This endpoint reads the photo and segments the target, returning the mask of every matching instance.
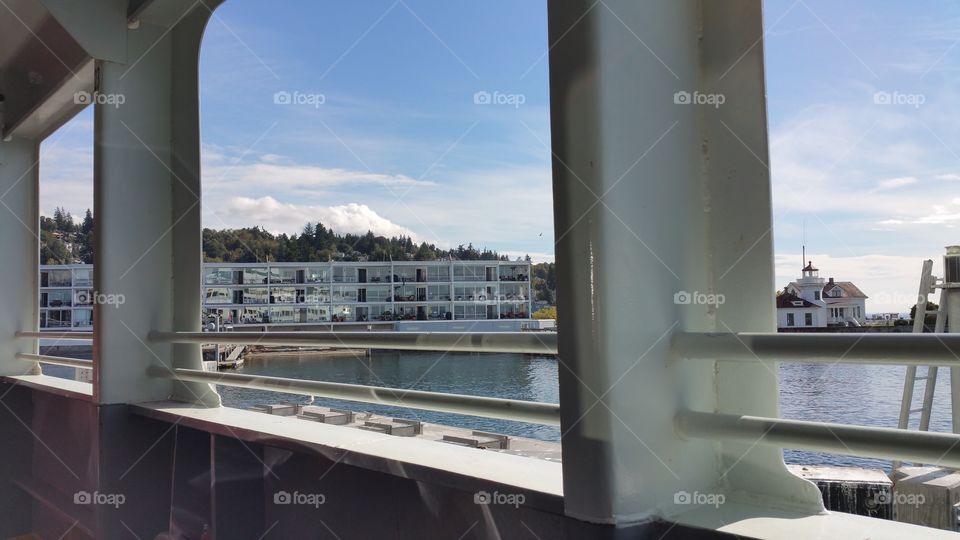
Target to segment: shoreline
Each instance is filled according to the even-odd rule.
[[[329,348],[329,347],[318,348],[308,347],[277,347],[259,348],[246,350],[243,355],[245,359],[251,359],[264,360],[272,358],[280,358],[295,357],[307,354],[312,356],[333,357],[368,357],[373,350],[366,349]]]

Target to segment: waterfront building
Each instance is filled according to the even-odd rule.
[[[530,266],[528,262],[494,261],[455,261],[280,263],[204,263],[202,273],[203,312],[207,320],[218,316],[221,323],[238,326],[297,326],[404,321],[511,320],[528,320],[531,312]],[[94,293],[92,282],[92,265],[41,266],[40,328],[89,330],[92,324]]]
[[[832,277],[827,280],[819,276],[819,270],[813,266],[812,261],[807,264],[802,270],[801,278],[788,284],[784,290],[777,295],[776,303],[778,328],[796,328],[800,327],[821,328],[833,326],[863,326],[866,322],[865,301],[867,297],[856,285],[848,281],[835,281]]]

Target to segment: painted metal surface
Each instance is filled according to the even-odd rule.
[[[71,367],[76,367],[92,369],[93,365],[92,361],[88,360],[47,355],[19,353],[15,356],[19,359],[54,365],[59,365]]]
[[[861,333],[823,334],[761,333],[745,333],[678,333],[673,338],[673,348],[678,357],[707,360],[718,360],[745,363],[755,363],[783,361],[802,362],[910,365],[930,365],[955,366],[960,363],[960,334]]]
[[[904,461],[935,464],[947,467],[960,467],[960,436],[953,434],[872,427],[760,417],[686,411],[677,414],[676,424],[679,431],[686,437],[741,441],[749,443],[804,450],[838,453],[863,457],[886,458],[896,458]]]
[[[0,191],[4,208],[0,208],[0,245],[10,255],[0,258],[0,274],[14,286],[5,287],[4,298],[10,304],[0,312],[0,335],[5,336],[0,341],[0,375],[17,375],[40,374],[37,362],[15,358],[17,353],[38,353],[37,342],[11,339],[15,332],[25,329],[36,330],[39,323],[37,303],[37,292],[39,285],[38,257],[39,247],[39,200],[38,141],[19,137],[11,137],[0,142]]]
[[[206,406],[218,406],[220,398],[211,387],[148,377],[147,366],[202,368],[200,345],[147,343],[146,334],[155,329],[200,328],[200,278],[201,250],[198,58],[201,37],[213,6],[195,4],[170,28],[145,21],[127,32],[128,53],[138,61],[127,64],[98,60],[98,92],[106,96],[123,96],[123,105],[95,103],[94,172],[95,244],[103,247],[94,253],[94,283],[97,294],[122,295],[124,304],[94,306],[94,363],[94,391],[100,403],[129,403],[165,399],[172,395]]]
[[[552,333],[510,332],[472,333],[468,332],[432,332],[418,333],[349,331],[345,332],[292,332],[272,331],[268,332],[224,332],[216,333],[194,332],[153,332],[148,335],[150,342],[185,343],[208,343],[260,345],[324,345],[333,347],[456,352],[495,352],[541,354],[557,354],[557,335]]]
[[[214,372],[178,368],[171,371],[158,367],[153,367],[148,371],[152,376],[201,383],[217,384],[301,395],[338,399],[460,414],[464,414],[549,425],[559,425],[560,408],[558,404],[541,403],[517,400],[370,386],[223,372]]]
[[[770,192],[765,101],[761,4],[753,1],[611,1],[574,0],[550,4],[549,21],[554,211],[558,289],[560,381],[566,513],[584,520],[623,524],[673,512],[677,492],[744,491],[813,513],[823,510],[817,489],[787,472],[779,449],[745,443],[680,439],[672,421],[679,408],[777,416],[777,374],[765,366],[751,363],[675,362],[670,337],[675,332],[771,331],[775,328]],[[725,296],[723,306],[687,302],[684,293]],[[714,95],[726,98],[720,107],[693,104],[689,98]]]

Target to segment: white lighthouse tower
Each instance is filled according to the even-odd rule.
[[[825,283],[824,279],[819,276],[819,270],[813,266],[812,261],[808,261],[808,265],[802,268],[802,276],[795,284],[798,291],[798,296],[814,304],[823,305],[821,296]]]

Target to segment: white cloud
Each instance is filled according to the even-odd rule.
[[[412,186],[432,186],[432,182],[417,180],[402,174],[394,175],[339,168],[331,168],[314,165],[285,162],[285,157],[273,154],[265,154],[258,162],[248,163],[221,156],[216,159],[205,159],[203,171],[205,190],[221,186],[235,193],[238,190],[248,190],[260,192],[267,186],[272,190],[295,190],[303,192],[313,192],[338,188],[376,187],[400,189]]]
[[[370,230],[376,235],[391,236],[409,236],[418,241],[414,232],[381,216],[367,205],[354,203],[335,206],[317,206],[282,203],[269,196],[259,198],[239,197],[230,198],[222,208],[214,211],[226,227],[244,227],[257,225],[275,233],[299,234],[307,222],[315,223],[321,222],[328,228],[341,234],[346,233],[363,234]]]
[[[960,181],[960,174],[952,173],[942,174],[933,177],[938,180],[951,181]]]
[[[908,176],[903,177],[897,177],[879,181],[876,189],[880,191],[893,189],[917,183],[918,179],[916,177]]]

